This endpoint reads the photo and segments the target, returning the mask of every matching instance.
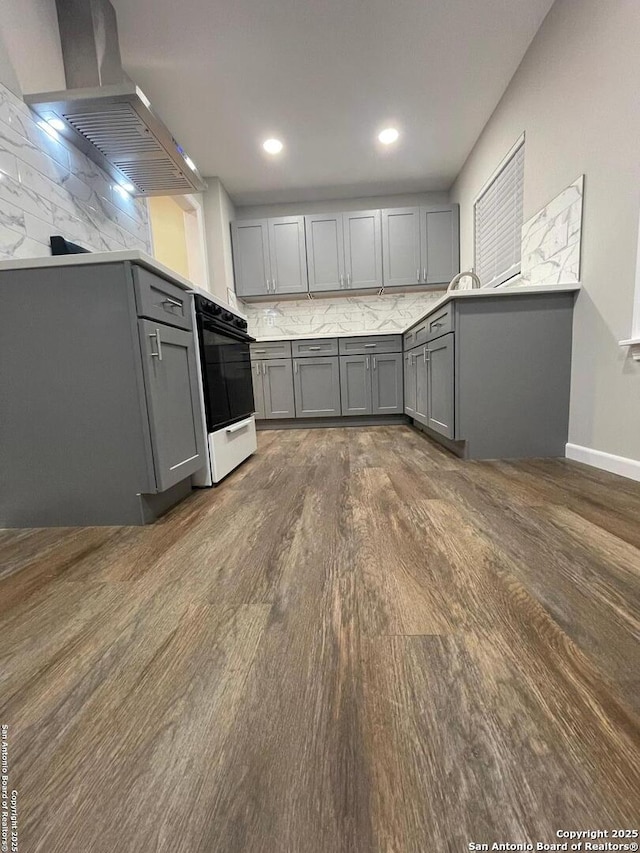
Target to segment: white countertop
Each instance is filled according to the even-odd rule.
[[[298,340],[372,336],[402,334],[420,322],[447,303],[456,300],[472,298],[485,298],[510,296],[539,295],[548,293],[569,292],[579,291],[581,286],[578,282],[569,284],[549,285],[542,286],[530,285],[522,286],[512,285],[508,287],[499,288],[452,291],[435,300],[425,314],[413,321],[405,328],[394,330],[371,329],[366,331],[352,332],[337,332],[329,333],[269,336],[261,336],[256,339],[261,342],[287,340]]]
[[[127,261],[134,263],[160,275],[185,290],[199,294],[245,318],[244,314],[209,292],[196,286],[190,281],[164,265],[148,254],[139,250],[123,250],[118,251],[95,253],[83,253],[55,256],[47,256],[19,259],[12,259],[0,261],[0,270],[9,270],[32,269],[72,266],[87,266],[97,264],[115,263]]]

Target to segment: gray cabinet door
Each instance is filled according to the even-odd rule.
[[[403,380],[403,358],[401,353],[387,353],[389,354],[371,355],[372,410],[374,414],[401,414],[404,409]]]
[[[384,287],[415,285],[420,283],[422,271],[420,248],[420,208],[416,207],[382,210],[383,277]]]
[[[420,225],[422,266],[422,280],[428,284],[437,284],[448,283],[459,270],[459,262],[458,205],[437,209],[421,208],[421,221]]]
[[[256,419],[265,419],[265,406],[263,382],[263,369],[261,361],[255,361],[251,363],[253,385],[254,405],[255,415]]]
[[[295,417],[294,393],[291,359],[271,359],[262,361],[265,419],[289,418]]]
[[[295,408],[297,417],[326,417],[340,415],[341,407],[340,391],[339,358],[335,357],[294,358],[294,374]]]
[[[428,423],[429,388],[429,371],[427,347],[422,348],[414,351],[415,361],[415,383],[416,387],[415,406],[414,418],[425,425]]]
[[[196,472],[204,463],[204,427],[201,413],[197,366],[196,341],[193,333],[147,320],[138,320],[138,328],[141,347],[145,392],[148,413],[157,490],[162,492]]]
[[[333,291],[342,289],[345,284],[343,225],[341,212],[336,214],[312,215],[305,216],[306,245],[309,287],[309,291]]]
[[[416,397],[416,362],[414,353],[410,352],[404,354],[404,397],[405,413],[411,417],[415,417]]]
[[[449,333],[429,343],[427,349],[427,354],[429,370],[428,387],[428,426],[434,430],[449,438],[454,438],[454,333]]]
[[[352,289],[381,288],[382,282],[381,210],[349,212],[343,213],[343,220],[346,287]]]
[[[268,220],[234,221],[231,226],[235,284],[237,296],[247,296],[266,295],[270,289],[270,264],[268,238]]]
[[[371,356],[366,355],[340,356],[340,375],[341,409],[342,415],[363,415],[372,413],[371,360]]]
[[[304,216],[297,217],[272,218],[268,220],[270,269],[270,281],[269,288],[271,292],[276,294],[281,293],[286,294],[302,292],[307,292],[308,288],[304,225]]]

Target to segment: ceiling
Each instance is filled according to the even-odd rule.
[[[501,96],[553,0],[259,0],[112,0],[118,15],[124,68],[143,90],[204,175],[219,176],[237,204],[249,204],[448,189]],[[386,148],[375,139],[379,130],[391,124],[402,132],[399,142]],[[286,149],[276,157],[267,156],[260,144],[271,135],[283,139]]]

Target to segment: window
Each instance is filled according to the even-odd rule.
[[[521,249],[521,233],[523,214],[524,135],[511,150],[496,172],[482,190],[474,204],[475,270],[484,287],[496,287],[520,273]]]

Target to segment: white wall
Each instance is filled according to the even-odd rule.
[[[202,195],[205,225],[207,251],[209,266],[209,290],[217,297],[225,302],[229,302],[228,289],[235,293],[230,228],[230,224],[235,217],[235,208],[220,179],[216,177],[206,178],[208,189]]]
[[[637,0],[557,0],[551,10],[453,186],[450,199],[461,205],[461,269],[468,268],[473,262],[473,201],[483,183],[522,132],[526,133],[524,200],[524,219],[531,216],[583,172],[586,176],[582,241],[582,291],[575,309],[570,427],[569,443],[640,461],[640,366],[616,343],[631,334],[640,193],[640,63],[637,58],[640,41],[640,7]]]
[[[2,16],[0,20],[6,50],[21,91],[17,91],[6,78],[1,81],[17,94],[25,94],[48,91],[57,91],[65,88],[65,80],[55,3],[55,0],[2,0]]]

